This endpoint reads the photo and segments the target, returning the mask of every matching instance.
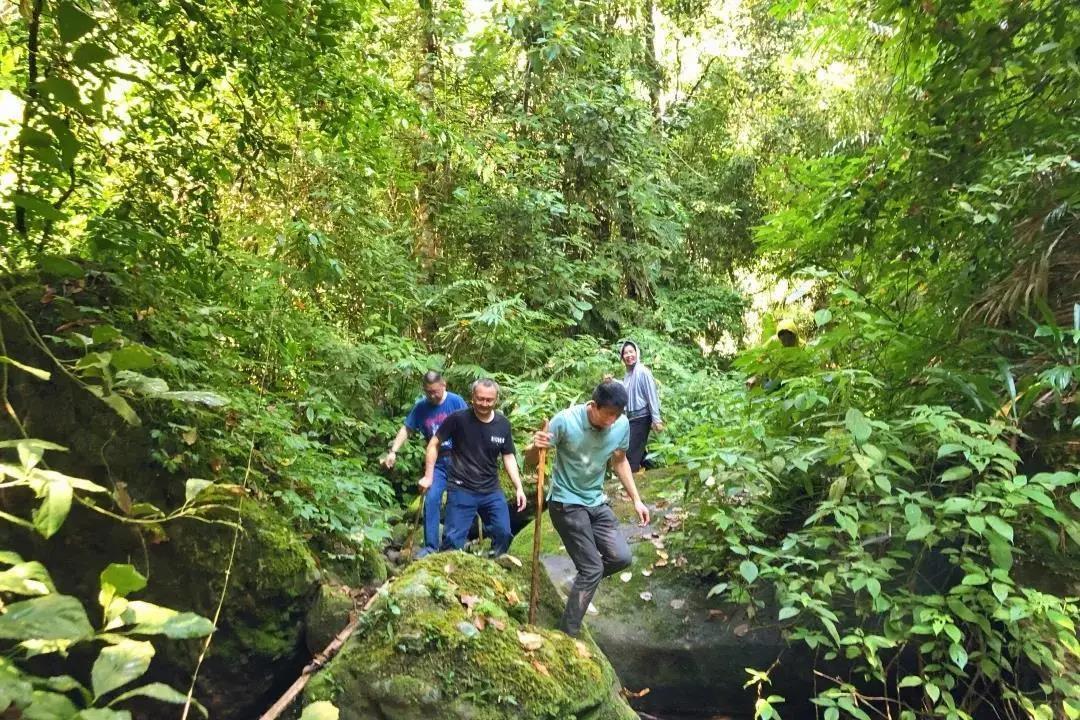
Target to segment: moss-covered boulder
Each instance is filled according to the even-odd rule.
[[[75,503],[60,532],[48,539],[7,522],[0,523],[0,547],[45,564],[60,592],[78,597],[92,618],[98,615],[99,574],[111,563],[132,563],[149,581],[135,598],[213,618],[223,591],[226,595],[212,644],[198,677],[196,696],[218,720],[257,717],[295,678],[309,657],[303,639],[303,618],[314,596],[320,573],[306,542],[273,507],[250,495],[242,503],[239,537],[235,532],[237,495],[222,490],[217,508],[197,520],[187,518],[161,523],[118,521]],[[186,476],[170,473],[153,460],[155,446],[146,427],[126,425],[115,412],[64,374],[55,371],[47,382],[22,372],[9,376],[8,398],[20,411],[22,426],[33,437],[65,445],[69,452],[46,455],[52,469],[91,480],[110,490],[111,498],[96,497],[102,508],[120,516],[126,503],[149,503],[167,510],[183,504]],[[144,681],[161,681],[186,690],[204,643],[200,640],[153,639],[157,652]],[[50,361],[30,339],[9,308],[0,312],[0,325],[10,354],[35,367],[51,367]],[[91,659],[54,655],[39,659],[48,664],[46,674],[67,674],[88,678]],[[29,494],[10,493],[5,498],[5,511],[27,517],[33,501]],[[20,437],[22,431],[0,412],[0,438]],[[48,332],[60,318],[44,319],[42,332]]]
[[[632,506],[616,484],[607,488],[624,534],[629,538],[634,560],[628,571],[602,581],[584,626],[611,662],[622,683],[630,690],[650,690],[632,704],[647,712],[680,713],[713,713],[752,716],[756,692],[743,687],[748,678],[745,668],[768,669],[782,653],[786,662],[773,672],[774,688],[784,688],[795,697],[805,695],[810,675],[791,658],[801,648],[789,648],[771,610],[749,617],[744,607],[708,598],[709,585],[682,569],[683,563],[665,544],[667,530],[677,526],[677,511],[665,500],[653,506],[651,525],[639,528]],[[541,558],[545,581],[564,595],[577,573],[546,513],[542,518]],[[677,472],[651,471],[638,480],[639,491],[648,502],[679,495],[681,484]],[[528,568],[535,525],[530,525],[515,537],[510,553],[525,558]]]
[[[527,625],[528,579],[521,569],[506,561],[507,569],[494,562],[456,551],[429,556],[414,563],[374,602],[339,655],[311,681],[304,701],[331,700],[341,710],[341,720],[501,720],[510,716],[526,720],[634,720],[637,716],[622,700],[616,675],[600,651],[588,639],[576,640],[550,629],[560,608],[552,587],[545,588],[538,626]]]
[[[305,621],[305,641],[309,651],[313,656],[325,649],[336,636],[348,623],[354,607],[353,599],[348,587],[338,585],[324,584],[319,587],[318,595],[308,611]]]

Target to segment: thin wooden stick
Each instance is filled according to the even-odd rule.
[[[275,704],[261,716],[259,720],[276,720],[295,700],[315,672],[325,666],[337,653],[348,638],[355,630],[363,613],[367,611],[387,586],[388,582],[382,585],[368,600],[359,613],[351,613],[350,621],[337,635],[326,648],[316,655],[308,665],[304,667],[301,674]]]
[[[539,596],[539,576],[544,488],[544,479],[547,449],[542,446],[539,450],[539,456],[537,472],[536,511],[532,553],[532,578],[528,620],[529,624],[535,624],[536,614]],[[548,421],[545,420],[542,431],[548,432]]]

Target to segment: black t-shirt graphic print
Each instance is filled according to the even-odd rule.
[[[479,421],[471,407],[449,415],[440,426],[436,434],[440,441],[452,440],[452,454],[453,462],[448,480],[453,486],[479,493],[489,493],[499,489],[499,461],[501,456],[515,453],[510,423],[501,413],[495,412],[491,421],[486,423]]]

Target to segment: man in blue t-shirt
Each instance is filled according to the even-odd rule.
[[[382,462],[385,467],[392,468],[396,462],[397,451],[404,445],[410,434],[421,433],[427,442],[434,437],[443,421],[451,414],[467,407],[462,397],[447,390],[446,383],[440,373],[432,370],[423,375],[423,399],[416,402],[399,430]],[[453,444],[448,440],[440,445],[433,473],[433,481],[424,498],[424,547],[416,553],[418,558],[437,550],[440,545],[440,514],[448,476],[452,461],[450,451]]]
[[[551,520],[575,566],[577,572],[560,624],[560,629],[572,636],[578,635],[583,617],[601,580],[629,566],[632,560],[630,548],[618,529],[618,522],[607,500],[603,487],[607,461],[611,459],[613,469],[632,501],[642,526],[649,522],[649,510],[640,499],[626,455],[629,444],[629,423],[624,414],[629,394],[620,382],[606,381],[596,387],[589,402],[568,408],[556,414],[550,423],[548,432],[538,431],[527,453],[534,460],[539,448],[547,447],[556,449],[548,507]]]

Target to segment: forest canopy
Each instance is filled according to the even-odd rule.
[[[660,382],[668,429],[653,442],[655,462],[680,469],[689,516],[678,537],[689,568],[722,597],[759,611],[777,606],[792,640],[845,667],[814,698],[825,717],[1080,717],[1077,622],[1080,411],[1080,4],[1055,0],[739,0],[505,0],[163,1],[0,0],[0,485],[33,500],[0,513],[11,534],[61,534],[69,510],[93,506],[127,523],[175,521],[240,494],[280,512],[322,558],[372,550],[387,541],[413,489],[378,466],[427,369],[442,370],[454,390],[487,375],[503,384],[502,410],[524,434],[619,368],[618,341],[633,337]],[[47,394],[62,379],[118,424],[148,436],[146,464],[189,483],[175,498],[109,483],[78,463],[83,417]],[[50,558],[11,554],[0,559],[40,583],[0,581],[0,629],[21,596],[52,603],[43,617],[74,610],[49,577]],[[148,651],[92,629],[77,611],[70,641],[102,641],[112,655]],[[120,599],[147,583],[134,569],[101,573],[101,592]],[[769,719],[785,711],[758,669],[756,716]],[[6,645],[0,671],[31,684],[40,681]],[[39,633],[9,627],[0,637],[54,652]],[[777,344],[778,322],[797,328],[797,348]],[[94,686],[85,708],[134,678]],[[420,447],[405,450],[400,472],[420,471]],[[204,637],[213,625],[204,617],[177,636]],[[30,701],[0,688],[0,712]],[[80,454],[109,469],[108,444]],[[925,562],[951,569],[931,583]]]

